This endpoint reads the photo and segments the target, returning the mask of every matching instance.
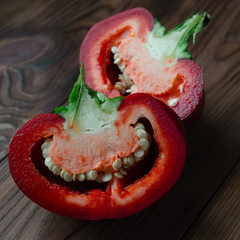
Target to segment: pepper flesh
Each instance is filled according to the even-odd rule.
[[[184,122],[185,126],[189,126],[199,118],[203,109],[204,101],[204,87],[202,70],[196,63],[188,59],[192,56],[187,52],[187,41],[192,33],[195,42],[195,36],[207,22],[210,18],[208,14],[204,12],[196,14],[190,18],[183,24],[168,32],[165,29],[159,22],[155,23],[153,17],[146,9],[140,8],[135,8],[119,13],[96,24],[90,29],[82,43],[79,56],[80,64],[83,60],[87,71],[86,80],[87,84],[92,88],[105,94],[110,97],[118,96],[122,94],[114,84],[120,80],[117,77],[120,72],[113,63],[111,49],[113,47],[118,46],[118,55],[125,67],[124,72],[134,81],[134,88],[130,90],[131,93],[142,92],[148,93],[160,99],[170,106]],[[156,59],[145,47],[149,34],[157,35],[156,39],[166,39],[166,42],[173,42],[177,46],[169,49],[169,53],[165,50],[159,52],[164,56],[162,60]],[[168,101],[173,99],[177,99],[177,103],[172,106]],[[168,49],[170,45],[160,47]],[[174,39],[179,39],[177,43]],[[184,31],[188,31],[186,35]]]
[[[46,114],[38,115],[28,122],[17,132],[12,141],[9,148],[9,167],[14,180],[22,192],[35,202],[44,208],[55,213],[76,218],[89,219],[118,218],[127,216],[136,213],[150,205],[171,188],[178,178],[182,170],[185,159],[186,149],[184,134],[184,130],[180,120],[173,111],[157,99],[147,94],[140,93],[130,95],[123,99],[118,109],[118,117],[114,123],[117,126],[125,128],[135,124],[138,120],[143,118],[148,120],[152,126],[153,134],[153,138],[156,143],[158,150],[158,154],[150,171],[140,178],[135,180],[130,184],[126,185],[126,179],[122,179],[114,177],[107,184],[106,189],[102,189],[99,185],[91,189],[86,190],[85,183],[65,183],[59,176],[55,176],[46,170],[39,143],[48,138],[54,137],[62,132],[66,131],[66,120],[61,116],[54,114]],[[66,108],[60,108],[65,113],[62,115],[66,116]],[[67,121],[71,126],[72,121]]]

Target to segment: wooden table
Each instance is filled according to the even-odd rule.
[[[0,4],[0,140],[0,172],[0,239],[151,239],[178,240],[198,239],[211,240],[240,239],[240,74],[240,0],[209,1],[187,0],[164,1],[164,0],[143,1],[99,0],[77,1],[38,0],[34,1],[26,0],[22,1],[2,0]],[[15,132],[28,120],[38,113],[53,112],[54,107],[65,103],[78,74],[78,58],[79,48],[84,36],[93,24],[111,15],[136,6],[146,7],[169,29],[177,25],[195,12],[205,10],[211,14],[211,22],[197,35],[196,44],[190,47],[193,58],[204,69],[206,98],[205,110],[201,118],[194,126],[187,130],[188,148],[187,158],[184,170],[178,182],[159,204],[133,216],[116,220],[87,221],[68,218],[51,213],[41,208],[24,196],[14,183],[8,169],[8,145]]]

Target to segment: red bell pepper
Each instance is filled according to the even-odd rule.
[[[173,186],[180,174],[184,164],[186,148],[183,129],[181,121],[173,111],[166,105],[150,95],[144,93],[132,94],[125,98],[117,97],[112,99],[105,97],[102,93],[96,92],[85,85],[84,73],[81,68],[81,74],[71,93],[68,106],[56,108],[56,114],[44,114],[36,116],[24,125],[15,135],[10,145],[9,156],[9,166],[13,179],[23,193],[32,200],[44,208],[55,213],[76,218],[89,219],[116,218],[127,216],[142,210],[160,197]]]
[[[208,21],[211,17],[205,12],[200,12],[194,15],[172,30],[168,32],[146,9],[140,8],[136,8],[119,13],[98,23],[91,28],[85,37],[81,46],[79,58],[81,62],[85,63],[86,73],[86,83],[92,88],[105,94],[110,97],[118,96],[120,95],[125,96],[131,93],[143,92],[148,93],[162,100],[172,108],[184,122],[186,126],[197,120],[202,111],[204,102],[204,86],[202,70],[196,63],[190,60],[191,56],[187,50],[188,40],[193,33],[193,43],[196,35]]]

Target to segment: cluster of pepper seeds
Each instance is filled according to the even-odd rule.
[[[116,64],[122,73],[118,75],[119,82],[116,82],[115,87],[123,96],[126,93],[130,93],[133,91],[134,85],[134,84],[129,75],[126,74],[124,70],[125,70],[125,63],[122,61],[118,52],[118,48],[115,46],[114,45],[111,49],[112,54],[113,52],[114,64]]]
[[[118,52],[118,48],[117,46],[113,46],[111,49],[112,54],[113,52],[114,64],[118,65],[119,70],[123,73],[118,75],[119,82],[116,82],[115,84],[115,88],[119,91],[121,95],[123,95],[127,93],[131,93],[132,92],[134,87],[134,83],[130,77],[130,76],[125,73],[125,64],[120,57],[119,53]],[[169,99],[168,102],[167,102],[170,107],[175,107],[178,103],[179,102],[179,98],[171,98],[173,99]],[[180,93],[183,93],[183,85],[180,85],[179,88]]]
[[[42,154],[45,160],[44,163],[47,168],[56,175],[61,175],[59,176],[68,182],[77,180],[80,181],[88,180],[91,181],[96,181],[101,183],[110,181],[112,179],[113,175],[118,178],[122,178],[128,174],[128,170],[135,166],[138,162],[144,159],[148,152],[150,145],[150,134],[145,130],[145,126],[141,123],[136,123],[134,127],[137,135],[139,139],[139,143],[140,147],[132,154],[129,156],[121,158],[116,158],[112,165],[112,171],[109,170],[105,172],[99,172],[95,170],[90,170],[84,173],[72,174],[63,169],[59,166],[54,164],[54,163],[49,155],[49,150],[52,139],[46,139],[42,146],[41,145]]]

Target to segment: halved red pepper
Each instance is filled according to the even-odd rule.
[[[68,106],[56,108],[56,114],[43,114],[35,117],[24,125],[15,135],[10,145],[9,156],[9,165],[11,173],[15,182],[23,193],[32,200],[44,208],[55,213],[76,218],[89,219],[116,218],[128,216],[142,210],[160,197],[173,186],[180,174],[184,164],[186,148],[183,129],[181,121],[171,109],[157,99],[145,93],[132,94],[125,98],[119,97],[109,99],[101,93],[94,91],[85,85],[83,68],[81,74],[71,93]]]
[[[187,50],[188,40],[193,33],[193,43],[196,35],[208,21],[211,17],[205,12],[200,12],[194,15],[172,30],[168,32],[146,9],[140,8],[135,8],[120,13],[106,19],[98,23],[91,28],[85,37],[81,46],[79,59],[85,63],[86,73],[86,83],[92,88],[105,94],[110,97],[140,92],[148,93],[162,100],[172,108],[184,122],[186,126],[197,120],[202,111],[204,102],[204,86],[202,69],[194,62],[190,60],[191,56]]]

